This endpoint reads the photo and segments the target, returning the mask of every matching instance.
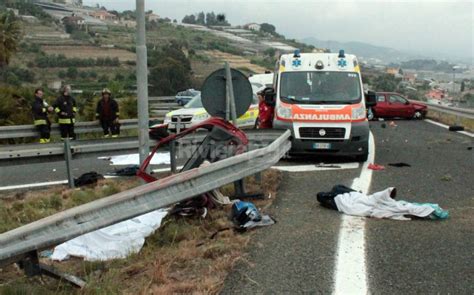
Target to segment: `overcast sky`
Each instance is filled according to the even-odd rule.
[[[288,0],[223,0],[219,1],[201,0],[145,0],[147,10],[152,9],[156,14],[180,21],[184,15],[204,11],[212,11],[225,14],[232,25],[240,25],[250,22],[266,22],[274,24],[279,32],[290,38],[314,37],[321,40],[358,41],[384,46],[418,52],[424,52],[429,55],[438,53],[473,59],[474,41],[474,1],[445,1],[427,0],[409,1],[362,1],[354,0],[350,1]],[[82,0],[87,5],[94,5],[98,3],[109,9],[123,10],[135,8],[135,0]]]

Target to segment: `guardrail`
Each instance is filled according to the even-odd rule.
[[[453,107],[444,106],[436,104],[430,103],[425,103],[428,107],[429,109],[433,109],[438,111],[447,113],[452,114],[458,116],[465,117],[470,119],[474,119],[474,110],[470,109],[459,108]]]
[[[48,162],[54,157],[64,156],[64,144],[60,142],[56,143],[42,144],[25,144],[0,146],[0,163],[7,161],[17,164],[22,160],[29,160],[34,157],[36,162]],[[80,140],[71,142],[71,152],[74,158],[80,155],[119,151],[124,151],[138,148],[138,140],[134,137],[128,137],[122,138],[114,138],[94,140]],[[264,144],[268,143],[272,141],[281,134],[282,130],[262,129],[264,130],[250,129],[245,131],[250,142],[256,143],[260,142]],[[182,139],[178,140],[179,143],[186,145],[195,142],[200,142],[205,136],[206,132],[196,132],[195,134],[191,134]],[[152,140],[150,145],[155,145]]]
[[[290,137],[291,133],[287,130],[277,139],[266,147],[248,152],[213,163],[207,166],[194,169],[181,173],[126,191],[67,210],[7,232],[0,235],[0,267],[20,260],[31,252],[43,250],[89,232],[177,203],[265,170],[278,162],[291,148]]]
[[[38,137],[38,131],[34,125],[17,125],[15,126],[4,126],[0,127],[0,139],[12,139],[21,138]],[[75,124],[75,133],[80,134],[99,132],[102,132],[102,128],[97,121],[91,121],[89,122],[79,122]],[[125,119],[120,121],[121,129],[122,130],[138,129],[138,123],[137,119]],[[58,124],[52,124],[51,129],[51,135],[59,135],[59,129]]]
[[[181,107],[174,102],[175,97],[169,96],[165,97],[149,97],[150,107],[150,112],[153,117],[151,120],[163,120],[166,113]],[[38,132],[34,125],[17,125],[13,126],[0,126],[0,140],[9,139],[25,138],[38,137]],[[102,129],[98,121],[91,121],[87,122],[77,122],[75,125],[75,133],[80,134],[102,132]],[[122,130],[138,129],[138,119],[124,119],[120,121]],[[59,129],[58,124],[52,124],[51,129],[51,135],[59,135]]]

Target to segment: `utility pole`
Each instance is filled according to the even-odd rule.
[[[137,87],[138,119],[139,155],[140,163],[141,165],[149,154],[149,136],[148,131],[149,127],[148,98],[148,79],[147,56],[146,38],[145,29],[145,0],[136,0],[136,17],[137,25],[136,48],[137,61],[136,66]]]

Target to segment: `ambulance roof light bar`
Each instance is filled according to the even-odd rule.
[[[339,52],[338,58],[345,58],[345,53],[343,49],[340,49]]]
[[[292,57],[297,58],[301,57],[301,53],[300,49],[296,49],[294,52],[294,56]]]

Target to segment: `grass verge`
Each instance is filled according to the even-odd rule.
[[[73,259],[60,263],[44,260],[61,270],[78,276],[86,280],[87,286],[81,290],[75,289],[68,284],[45,277],[26,278],[16,266],[12,265],[0,271],[0,294],[125,294],[218,293],[222,288],[225,278],[237,260],[241,258],[246,246],[250,240],[253,232],[239,233],[234,231],[229,217],[231,205],[211,210],[206,218],[168,216],[163,222],[162,226],[152,235],[146,239],[145,245],[140,253],[132,255],[125,259],[103,262],[85,262],[79,259]],[[8,201],[2,201],[1,220],[10,219],[1,229],[4,231],[90,200],[112,194],[120,190],[139,185],[136,180],[123,181],[107,180],[100,183],[95,187],[75,190],[54,189],[46,192],[11,195]],[[268,198],[254,202],[263,212],[275,198],[281,176],[280,172],[273,170],[263,172],[262,186],[252,177],[247,178],[245,183],[247,192],[256,192],[263,191]],[[220,190],[225,194],[233,194],[233,188],[229,184]]]

